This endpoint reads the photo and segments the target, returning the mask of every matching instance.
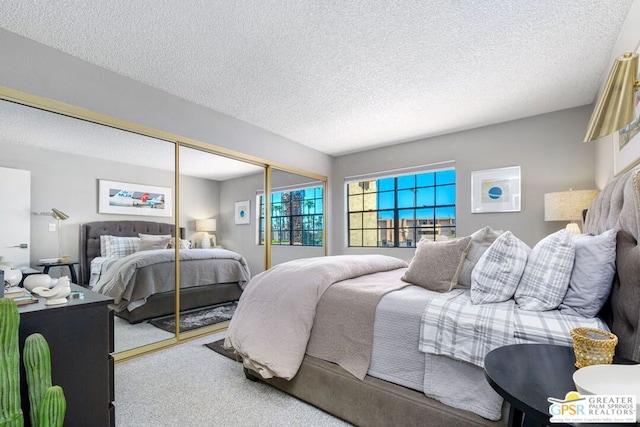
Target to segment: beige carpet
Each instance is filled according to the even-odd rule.
[[[348,426],[348,424],[316,408],[290,396],[262,382],[253,382],[245,378],[242,365],[207,348],[204,344],[224,338],[223,332],[208,336],[136,358],[117,363],[115,367],[115,393],[116,423],[117,427],[231,426]]]

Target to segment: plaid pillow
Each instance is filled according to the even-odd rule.
[[[531,252],[519,285],[514,296],[519,308],[524,310],[541,311],[552,310],[559,306],[567,292],[575,257],[575,247],[571,236],[567,230],[563,229],[546,237],[536,244]]]
[[[140,238],[138,237],[127,237],[111,236],[107,236],[108,238],[106,241],[106,251],[105,256],[112,258],[118,258],[126,256],[135,253],[138,249]]]
[[[493,303],[506,301],[512,298],[517,288],[526,265],[529,254],[531,250],[528,246],[509,231],[500,235],[482,255],[472,271],[471,278],[470,298],[473,304]]]
[[[100,235],[100,256],[104,258],[105,257],[107,257],[107,250],[108,240],[114,236],[106,235]]]

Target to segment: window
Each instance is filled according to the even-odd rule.
[[[348,247],[415,247],[420,238],[436,239],[444,237],[455,237],[455,168],[381,178],[347,182],[348,214]]]
[[[271,193],[271,245],[323,246],[323,187],[310,187],[301,189]],[[260,209],[260,244],[264,244],[264,195],[259,195]]]

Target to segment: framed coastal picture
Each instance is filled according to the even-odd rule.
[[[519,212],[521,209],[521,185],[520,166],[502,168],[476,171],[471,172],[471,213],[477,213],[502,212]]]
[[[250,201],[248,200],[236,202],[235,207],[235,224],[250,224]]]
[[[141,184],[104,180],[99,180],[98,187],[98,212],[107,214],[136,215],[166,217],[171,217],[173,204],[171,188]]]

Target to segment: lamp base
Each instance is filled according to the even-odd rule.
[[[201,248],[205,249],[209,249],[211,246],[210,236],[209,236],[207,232],[203,232],[201,239]]]
[[[577,235],[581,234],[580,228],[579,227],[577,223],[572,222],[568,224],[567,223],[566,230],[572,235]]]

